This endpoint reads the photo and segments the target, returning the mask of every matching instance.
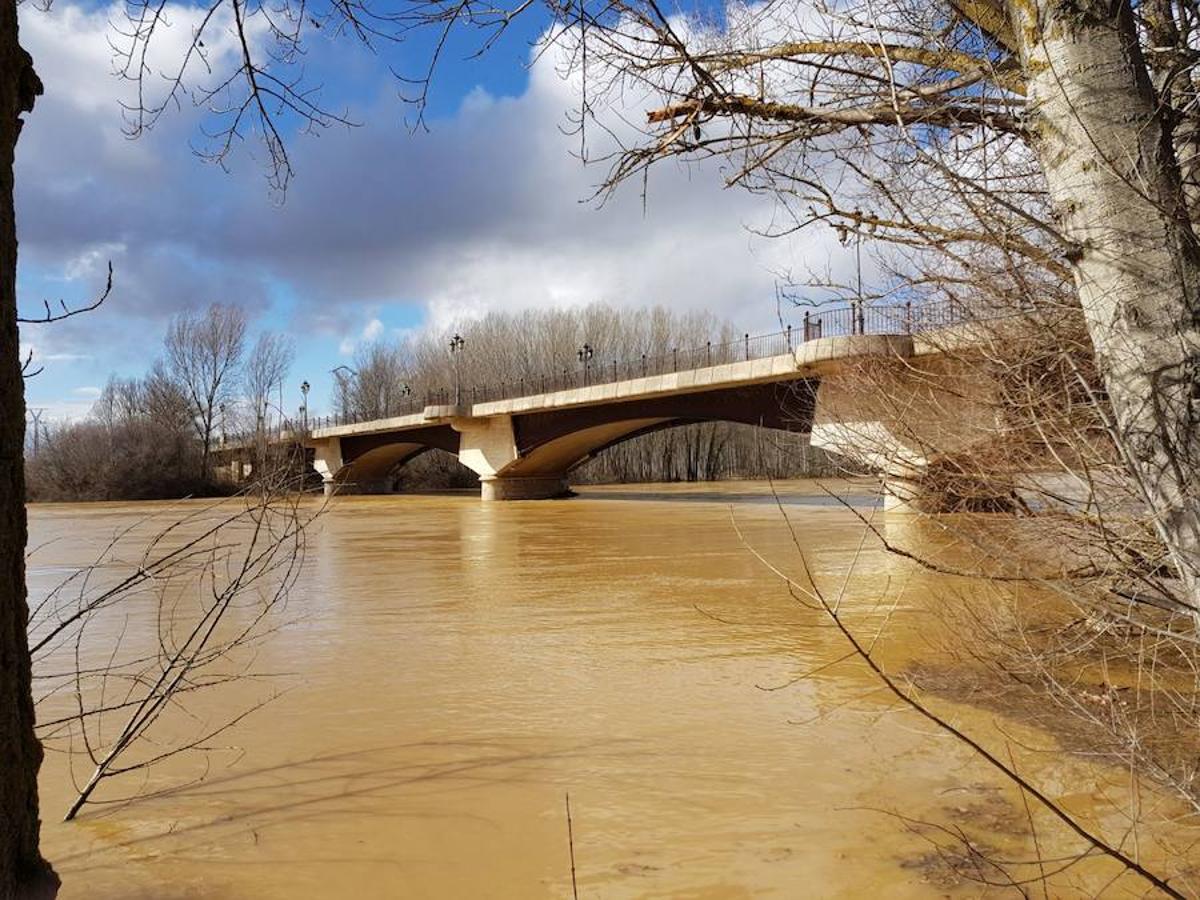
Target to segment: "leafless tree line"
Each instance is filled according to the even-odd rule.
[[[172,497],[227,491],[213,476],[211,453],[225,432],[244,429],[254,435],[263,460],[268,455],[269,433],[284,416],[279,398],[294,355],[290,338],[270,331],[261,333],[247,352],[246,312],[236,307],[214,304],[206,309],[177,315],[169,324],[161,354],[144,377],[111,377],[85,420],[51,427],[28,463],[28,494],[34,500],[142,499]]]
[[[450,329],[445,335],[424,331],[401,338],[376,341],[359,348],[350,367],[338,368],[333,403],[338,413],[367,419],[394,415],[409,405],[412,397],[420,398],[450,389],[458,379],[467,399],[473,386],[484,390],[502,383],[540,385],[542,377],[564,376],[571,383],[583,383],[589,369],[595,380],[614,361],[668,353],[673,348],[701,346],[709,339],[718,344],[736,339],[732,326],[705,312],[680,313],[660,306],[647,309],[621,309],[598,302],[573,309],[533,309],[516,312],[495,311],[456,326],[464,341],[461,352],[449,352]],[[586,361],[579,356],[586,346],[592,353]]]

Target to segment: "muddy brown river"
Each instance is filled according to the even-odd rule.
[[[860,664],[829,665],[848,649],[819,612],[798,603],[736,533],[776,567],[800,577],[802,562],[765,484],[591,488],[572,501],[485,505],[468,496],[339,497],[317,523],[281,629],[260,646],[255,664],[279,696],[219,737],[214,749],[114,781],[97,796],[114,802],[138,793],[157,796],[91,806],[73,823],[57,821],[72,799],[71,756],[61,744],[49,753],[41,777],[45,851],[64,880],[62,898],[183,900],[187,898],[565,898],[573,893],[565,798],[569,795],[579,898],[893,897],[981,896],[983,887],[946,881],[927,839],[895,815],[965,828],[1010,857],[1032,853],[1019,796],[962,747],[889,700]],[[937,651],[939,580],[877,549],[855,517],[808,484],[784,484],[781,495],[814,576],[855,615],[856,627],[884,631],[878,650],[893,671]],[[30,598],[35,602],[70,569],[98,555],[117,530],[162,507],[156,503],[31,506]],[[1036,771],[1049,793],[1082,816],[1095,815],[1100,790],[1121,776],[1040,751]],[[1054,741],[983,711],[942,703],[958,724],[993,736],[1001,725],[1029,746],[1052,748]],[[1060,877],[1054,896],[1087,895],[1116,873],[1103,862],[1084,862]],[[215,688],[207,707],[216,715],[261,697],[265,684],[252,679]],[[1052,857],[1077,846],[1043,822],[1042,853]],[[1113,896],[1141,896],[1141,885],[1125,877],[1107,888]],[[138,609],[104,627],[138,628]],[[88,772],[75,755],[75,777]]]

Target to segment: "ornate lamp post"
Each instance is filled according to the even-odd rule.
[[[590,360],[594,357],[594,349],[590,344],[586,343],[577,351],[577,356],[583,368],[583,382],[585,386],[589,383]]]
[[[304,379],[300,387],[303,398],[301,408],[301,423],[302,431],[308,432],[308,413],[307,398],[311,385]]]
[[[454,365],[455,391],[455,397],[454,402],[457,407],[461,402],[460,358],[465,345],[465,340],[460,334],[457,333],[450,339],[449,346]]]

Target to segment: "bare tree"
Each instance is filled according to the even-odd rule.
[[[352,367],[342,366],[334,370],[335,380],[334,404],[340,415],[361,419],[384,418],[406,412],[415,394],[411,383],[413,370],[408,343],[379,339],[360,347],[355,354]]]
[[[45,452],[27,461],[27,492],[30,500],[96,500],[173,498],[211,490],[212,486],[197,475],[200,454],[188,397],[179,385],[166,375],[159,360],[144,379],[111,377],[86,420],[61,424],[46,432]]]
[[[28,53],[19,45],[17,3],[5,3],[0,9],[0,746],[5,747],[5,762],[0,768],[0,900],[18,896],[53,896],[59,881],[38,850],[39,821],[37,775],[43,753],[34,732],[30,661],[26,633],[27,617],[24,553],[27,537],[23,460],[25,414],[16,289],[17,239],[13,192],[13,164],[23,113],[30,111],[42,88]]]
[[[181,385],[170,376],[162,359],[157,359],[141,382],[142,414],[176,431],[191,430],[193,425],[189,396]]]
[[[166,366],[172,377],[184,390],[189,398],[194,425],[202,446],[201,476],[207,478],[211,471],[210,456],[219,405],[234,397],[237,369],[244,350],[246,323],[245,313],[237,307],[214,304],[201,313],[182,313],[171,322],[165,340]]]
[[[289,372],[294,358],[295,352],[292,340],[285,335],[272,332],[265,332],[260,334],[246,359],[242,373],[242,384],[246,402],[251,406],[260,440],[265,436],[270,417],[268,412],[272,397],[280,391]],[[278,413],[281,417],[285,414],[281,408]]]

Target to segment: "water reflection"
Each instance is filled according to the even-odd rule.
[[[883,508],[883,500],[879,495],[865,492],[828,494],[801,493],[781,490],[776,494],[761,491],[741,492],[726,490],[709,490],[696,492],[652,490],[592,489],[583,488],[583,496],[590,500],[615,500],[662,503],[712,503],[745,505],[796,506],[802,507],[841,508],[848,505],[858,508]]]

